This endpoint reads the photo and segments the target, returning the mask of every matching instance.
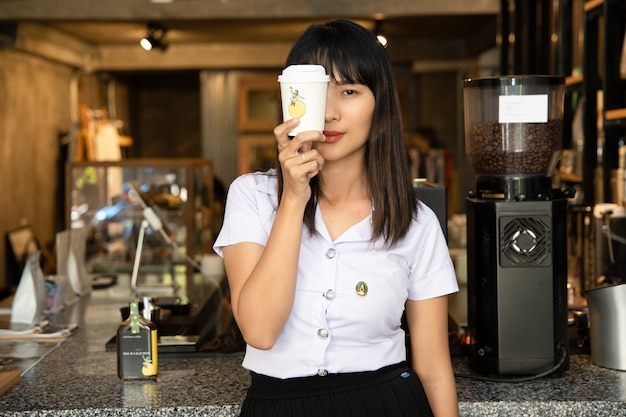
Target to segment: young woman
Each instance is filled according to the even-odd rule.
[[[234,316],[247,344],[243,366],[251,371],[252,383],[242,409],[242,416],[274,417],[339,416],[458,416],[456,389],[449,353],[447,326],[447,295],[458,290],[454,270],[438,220],[432,211],[415,199],[409,176],[391,64],[386,53],[372,33],[352,21],[336,20],[311,26],[294,45],[285,64],[323,64],[331,78],[328,89],[324,132],[304,131],[290,140],[287,133],[300,122],[295,118],[274,128],[280,167],[267,172],[244,175],[233,182],[228,193],[224,223],[214,249],[224,257],[230,287]],[[400,325],[404,311],[409,325],[412,370],[407,364],[404,332]]]

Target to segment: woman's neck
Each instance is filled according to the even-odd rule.
[[[369,190],[367,184],[367,179],[362,167],[354,167],[353,169],[330,165],[332,166],[325,166],[320,173],[320,180],[321,198],[331,205],[341,204],[343,202],[357,199],[371,199]]]
[[[364,170],[326,170],[326,165],[323,170],[324,175],[320,177],[320,193],[318,201],[318,206],[321,212],[322,217],[331,240],[335,240],[351,227],[369,216],[372,212],[371,198]]]

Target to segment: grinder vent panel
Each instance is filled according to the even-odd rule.
[[[551,228],[547,225],[551,224],[551,219],[547,216],[536,216],[532,217],[500,217],[500,263],[502,267],[529,266],[547,266],[551,265]]]

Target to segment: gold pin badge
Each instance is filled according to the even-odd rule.
[[[364,281],[360,281],[356,284],[356,288],[355,289],[358,296],[362,297],[366,296],[368,292],[368,288],[367,284]]]

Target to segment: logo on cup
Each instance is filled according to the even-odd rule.
[[[289,86],[291,95],[289,104],[288,109],[289,114],[294,118],[300,118],[304,116],[306,112],[306,106],[304,102],[305,98],[299,94],[299,90],[294,88],[293,86]]]

